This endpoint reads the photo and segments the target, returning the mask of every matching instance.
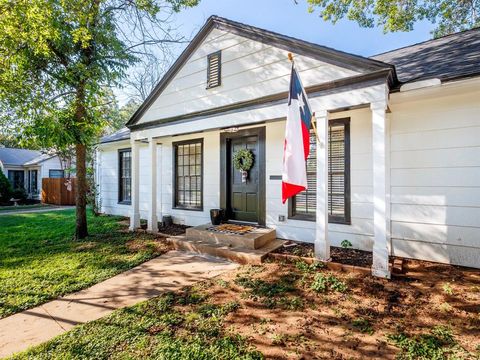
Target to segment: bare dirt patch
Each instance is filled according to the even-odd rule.
[[[333,272],[307,264],[267,264],[260,266],[245,266],[236,271],[206,283],[203,289],[217,306],[233,301],[239,304],[238,310],[225,318],[225,327],[243,336],[269,359],[393,359],[399,356],[415,359],[416,351],[426,350],[421,346],[430,346],[427,359],[436,354],[438,359],[449,358],[454,354],[460,359],[477,359],[480,343],[480,272],[456,267],[413,261],[408,263],[410,274],[389,281],[356,274]],[[410,344],[411,350],[401,350],[402,343],[407,349]]]

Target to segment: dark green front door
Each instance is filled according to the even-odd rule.
[[[221,133],[220,138],[220,204],[221,208],[226,210],[226,216],[228,220],[233,221],[255,223],[261,225],[265,225],[266,212],[265,177],[265,127],[262,126],[238,131],[232,133],[228,132]],[[254,159],[252,168],[249,170],[246,182],[242,182],[242,173],[233,166],[233,157],[236,151],[242,149],[248,149],[253,153]]]
[[[259,171],[260,165],[259,160],[259,142],[258,135],[251,135],[249,136],[239,137],[230,139],[230,149],[229,153],[230,159],[229,179],[230,185],[230,200],[229,209],[230,219],[236,221],[241,221],[259,223]],[[242,182],[242,172],[234,168],[232,159],[236,151],[241,149],[248,149],[253,153],[254,159],[253,165],[248,174],[246,182]]]

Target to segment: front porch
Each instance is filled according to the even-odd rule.
[[[244,233],[229,231],[225,232],[222,228],[231,224],[223,224],[219,226],[213,226],[210,224],[206,224],[187,229],[186,234],[182,236],[171,237],[166,239],[178,250],[184,250],[197,253],[205,254],[228,259],[243,264],[261,264],[269,254],[283,245],[285,241],[276,238],[276,230],[246,225],[241,227],[250,228]]]
[[[165,214],[171,215],[175,222],[195,226],[207,223],[209,209],[223,207],[232,216],[239,215],[228,211],[230,206],[249,216],[246,220],[276,230],[279,239],[314,242],[316,259],[330,261],[330,247],[348,238],[355,248],[373,251],[372,273],[376,276],[390,278],[389,262],[390,244],[389,176],[388,165],[389,158],[388,87],[384,79],[370,80],[368,82],[310,93],[310,101],[316,115],[319,138],[316,145],[315,205],[313,219],[305,220],[291,216],[288,205],[282,205],[280,199],[282,155],[284,128],[285,105],[282,100],[227,114],[220,112],[207,118],[199,117],[132,131],[130,143],[132,155],[131,161],[132,187],[130,216],[131,220],[130,230],[139,228],[141,215],[148,220],[148,231],[156,232],[158,219]],[[352,219],[342,224],[331,222],[328,187],[329,178],[328,123],[345,116],[350,118],[351,135],[349,140],[350,152],[346,155],[351,163],[351,176],[348,180],[351,191],[348,195],[348,204]],[[201,181],[188,189],[189,199],[193,200],[192,190],[196,194],[194,207],[178,206],[177,202],[179,195],[176,172],[179,166],[174,154],[179,144],[197,142],[200,138],[201,160],[201,172],[195,173]],[[257,160],[249,188],[240,186],[236,173],[231,174],[229,160],[232,150],[239,144],[251,148]]]

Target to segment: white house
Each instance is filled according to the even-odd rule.
[[[138,227],[140,218],[147,219],[151,231],[156,231],[157,219],[166,214],[173,216],[175,222],[193,225],[209,223],[209,209],[224,208],[230,220],[254,222],[275,229],[279,238],[314,242],[318,258],[329,259],[329,245],[339,246],[345,238],[356,248],[374,251],[373,273],[389,277],[388,254],[480,268],[480,28],[366,58],[339,51],[217,17],[211,17],[127,124],[127,129],[103,138],[97,153],[97,176],[103,213],[131,216],[131,229]],[[292,53],[316,115],[320,138],[319,145],[312,134],[312,150],[308,165],[310,189],[283,206],[281,200],[281,176],[287,96],[291,65],[286,55]],[[241,182],[241,174],[232,167],[232,153],[243,148],[250,149],[256,158],[247,183]]]
[[[27,194],[30,199],[39,199],[40,195],[41,183],[41,178],[53,178],[64,177],[64,172],[62,162],[58,156],[45,154],[39,151],[33,150],[0,147],[0,170],[7,176],[11,183],[13,188],[24,188]]]

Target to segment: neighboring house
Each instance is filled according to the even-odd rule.
[[[128,128],[102,139],[97,152],[97,176],[102,212],[131,217],[131,228],[138,227],[140,218],[147,219],[152,231],[161,215],[170,214],[177,223],[197,225],[209,222],[209,209],[226,208],[228,219],[253,222],[277,229],[277,237],[314,243],[319,257],[328,256],[329,244],[337,246],[346,238],[357,248],[374,252],[374,274],[388,276],[388,254],[480,268],[480,28],[425,42],[368,58],[339,51],[217,17],[211,17],[127,124]],[[323,150],[316,161],[316,141],[312,132],[312,152],[308,162],[309,190],[282,206],[281,183],[284,135],[291,64],[286,56],[292,52],[318,121],[321,135],[328,118],[329,139],[328,202],[318,189],[325,188],[325,170],[316,172],[318,163],[324,169]],[[232,153],[243,148],[251,149],[255,156],[248,183],[242,183],[240,173],[232,168]],[[328,237],[324,226],[328,211]]]
[[[55,178],[64,177],[64,171],[62,168],[62,163],[58,156],[45,154],[39,151],[23,149],[0,147],[0,169],[10,181],[14,189],[19,188],[24,188],[29,198],[36,199],[40,198],[41,182],[41,178]]]

